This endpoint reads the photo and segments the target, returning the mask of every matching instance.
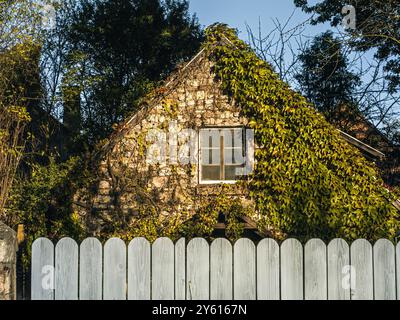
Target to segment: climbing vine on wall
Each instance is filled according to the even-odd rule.
[[[338,131],[298,93],[293,91],[287,84],[280,80],[269,64],[259,59],[253,51],[243,41],[239,40],[234,30],[222,25],[214,25],[207,30],[207,39],[205,46],[215,64],[213,70],[222,83],[222,88],[242,109],[243,114],[250,120],[250,126],[254,129],[256,142],[259,147],[256,152],[256,168],[250,179],[245,182],[260,214],[260,225],[276,232],[282,232],[280,237],[295,236],[302,238],[319,237],[326,239],[341,237],[346,239],[365,238],[373,240],[383,237],[393,238],[399,229],[398,212],[392,204],[394,198],[384,187],[376,168],[363,157],[356,149],[340,138]]]
[[[144,169],[149,143],[145,141],[146,131],[141,131],[135,138],[134,143],[129,140],[119,143],[118,152],[110,152],[105,159],[110,188],[103,197],[110,198],[111,205],[103,210],[99,208],[95,209],[95,216],[101,223],[102,227],[95,235],[105,239],[112,237],[119,237],[127,241],[137,237],[144,237],[151,241],[161,237],[168,237],[174,240],[184,237],[188,239],[198,237],[213,238],[214,227],[218,222],[218,218],[222,215],[226,217],[227,237],[232,240],[240,238],[243,233],[243,227],[239,221],[241,216],[252,214],[251,206],[244,206],[237,197],[237,187],[230,185],[213,186],[213,194],[198,195],[194,188],[189,187],[196,168],[193,164],[181,165],[170,165],[166,168],[159,164],[152,164]],[[130,160],[126,158],[127,151],[131,156]],[[160,173],[167,169],[168,174]],[[100,190],[94,190],[95,196]],[[97,229],[99,223],[95,223]]]

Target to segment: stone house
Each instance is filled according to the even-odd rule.
[[[108,212],[118,212],[127,219],[126,223],[152,210],[159,213],[159,218],[167,220],[183,220],[190,219],[196,209],[210,198],[220,195],[225,184],[232,185],[228,195],[239,199],[251,206],[251,201],[247,199],[245,190],[238,186],[233,185],[247,170],[251,170],[254,154],[252,131],[247,128],[248,120],[242,116],[239,108],[224,95],[212,71],[212,64],[203,49],[191,61],[182,65],[166,80],[165,85],[156,92],[154,97],[144,105],[142,109],[126,121],[111,137],[100,153],[100,162],[98,186],[91,201],[92,213],[76,208],[84,216],[95,234],[101,232],[113,219]],[[243,216],[245,229],[257,231],[253,221]],[[224,229],[224,224],[220,222],[216,225],[216,229]],[[82,198],[77,197],[77,203],[82,202]]]
[[[90,196],[80,192],[76,197],[76,209],[83,218],[91,233],[96,236],[112,233],[113,227],[122,225],[136,227],[144,221],[159,220],[162,228],[171,228],[191,220],[196,213],[213,199],[223,196],[234,201],[238,201],[246,208],[253,208],[254,204],[248,195],[248,190],[235,182],[245,178],[254,166],[254,151],[258,147],[254,145],[253,134],[248,125],[248,120],[243,116],[239,107],[223,93],[220,83],[213,72],[213,63],[203,48],[191,61],[178,66],[177,70],[148,99],[140,110],[125,121],[114,133],[96,156],[99,164],[97,171],[97,180]],[[241,216],[240,220],[245,231],[260,237],[269,235],[268,230],[257,229],[257,214],[251,216]],[[344,133],[342,137],[362,151],[375,149]],[[216,234],[225,233],[225,217],[221,216],[214,225]],[[140,227],[152,229],[152,224]],[[131,236],[137,236],[134,232]]]

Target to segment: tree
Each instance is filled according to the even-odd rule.
[[[353,105],[342,106],[342,112],[346,111],[347,117],[341,117],[344,121],[335,124],[346,131],[350,131],[351,124],[367,120],[378,128],[392,141],[400,129],[395,125],[400,113],[400,108],[396,108],[400,99],[400,94],[390,92],[388,79],[386,79],[382,61],[355,50],[345,41],[346,37],[340,33],[335,33],[335,40],[341,48],[341,55],[346,58],[346,63],[351,69],[351,73],[363,81],[352,92]],[[284,21],[274,20],[275,27],[266,34],[263,34],[260,19],[258,30],[254,31],[248,26],[249,43],[261,59],[270,63],[281,79],[290,84],[293,88],[304,92],[295,76],[301,73],[300,55],[309,48],[312,41],[304,33],[307,26],[313,20],[313,16],[302,22],[295,25],[291,23],[293,14]],[[336,54],[324,57],[324,61],[332,59],[335,64]],[[368,137],[365,143],[372,143]]]
[[[25,126],[30,119],[26,109],[28,105],[40,97],[40,87],[38,83],[38,66],[40,46],[36,44],[40,42],[40,25],[41,19],[35,2],[27,0],[0,0],[0,127],[0,218],[4,220],[4,210],[15,175],[17,168],[24,153],[25,140],[23,139]]]
[[[309,19],[293,26],[291,24],[295,11],[293,11],[291,15],[285,20],[281,22],[278,18],[273,20],[274,28],[270,30],[266,35],[263,32],[262,22],[260,18],[259,21],[258,30],[251,29],[247,24],[248,42],[262,60],[269,62],[274,69],[279,75],[282,80],[294,86],[295,82],[294,76],[297,72],[299,59],[298,51],[304,50],[309,40],[305,33],[306,26],[309,24]]]
[[[0,217],[3,217],[3,212],[13,180],[24,150],[24,143],[23,138],[24,129],[29,119],[29,115],[26,110],[26,105],[27,89],[24,82],[21,78],[32,67],[31,62],[34,46],[30,47],[26,44],[24,45],[17,45],[12,49],[0,54]]]
[[[315,37],[311,45],[302,52],[299,57],[302,66],[300,71],[295,77],[299,83],[300,88],[304,96],[322,113],[326,116],[327,120],[344,130],[350,129],[358,113],[358,106],[355,97],[355,92],[360,82],[359,76],[349,70],[348,61],[342,50],[341,42],[333,36],[332,32],[328,31],[319,36]]]
[[[400,3],[396,0],[389,0],[385,1],[377,0],[321,0],[311,5],[308,0],[294,0],[295,5],[302,8],[302,10],[308,13],[314,13],[315,17],[311,20],[313,24],[328,22],[333,26],[338,26],[341,22],[343,18],[342,10],[345,6],[350,5],[354,6],[355,10],[356,26],[356,30],[348,29],[349,43],[356,49],[360,51],[366,51],[372,49],[376,49],[375,56],[385,64],[385,70],[388,72],[387,77],[391,83],[390,87],[392,91],[398,89],[400,82]]]
[[[108,0],[106,1],[85,1],[74,16],[73,21],[67,33],[70,47],[63,82],[64,87],[74,88],[76,97],[81,98],[81,103],[84,132],[89,142],[94,143],[110,134],[113,125],[121,121],[130,113],[135,112],[142,97],[146,94],[180,62],[191,57],[199,48],[202,38],[202,32],[195,16],[188,14],[188,1],[169,0],[162,2],[158,0]],[[69,94],[73,94],[70,89]]]
[[[360,108],[363,109],[363,114],[382,131],[389,134],[387,138],[391,139],[400,133],[395,123],[400,114],[400,109],[398,105],[400,98],[399,90],[400,86],[400,3],[395,0],[382,1],[378,0],[352,0],[348,1],[340,0],[320,0],[311,2],[307,0],[294,0],[294,3],[304,11],[312,14],[311,23],[315,24],[330,22],[332,26],[338,26],[345,19],[351,18],[355,24],[355,28],[347,28],[341,33],[343,44],[358,52],[359,58],[358,64],[363,65],[361,73],[370,75],[366,79],[370,78],[359,91]],[[368,52],[373,52],[375,62],[368,58],[362,58]],[[349,4],[355,8],[354,12],[347,11]],[[349,13],[356,14],[350,17]]]
[[[44,111],[58,119],[62,119],[63,114],[62,105],[62,98],[61,85],[64,72],[66,67],[68,50],[71,50],[67,37],[67,31],[69,27],[73,22],[74,17],[81,6],[81,1],[71,0],[63,0],[61,4],[55,5],[54,8],[56,15],[56,19],[52,27],[44,30],[43,43],[41,51],[40,68],[40,73],[41,82],[44,92],[41,106]]]
[[[40,13],[41,6],[35,0],[0,0],[0,52],[3,52],[17,45],[33,39],[38,40],[41,32],[42,17]]]

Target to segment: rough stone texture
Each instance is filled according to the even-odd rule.
[[[167,81],[168,85],[159,89],[162,97],[136,113],[119,135],[112,137],[109,148],[102,159],[99,169],[97,191],[90,200],[91,212],[80,209],[81,214],[86,216],[89,227],[94,235],[99,234],[104,227],[113,222],[115,215],[123,216],[127,224],[131,224],[144,211],[158,212],[160,219],[178,218],[182,221],[187,220],[202,203],[211,197],[215,197],[220,191],[220,185],[199,185],[199,170],[197,161],[191,164],[171,164],[170,144],[180,147],[187,141],[169,141],[168,129],[171,121],[176,121],[178,132],[184,129],[198,130],[207,126],[220,127],[245,127],[249,121],[241,115],[241,111],[222,91],[219,83],[212,72],[212,63],[202,54],[188,66],[174,74]],[[148,164],[145,159],[151,142],[147,141],[147,133],[153,129],[162,129],[166,134],[166,150],[165,154],[166,164]],[[244,190],[234,187],[231,197],[239,197],[247,202]]]
[[[0,222],[0,300],[16,300],[16,265],[17,237],[16,232]]]

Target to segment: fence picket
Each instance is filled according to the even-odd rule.
[[[373,287],[373,261],[372,246],[367,240],[363,239],[358,239],[351,244],[350,251],[350,257],[351,265],[354,270],[356,279],[354,283],[356,287],[351,290],[351,300],[371,300],[374,298]]]
[[[127,247],[122,239],[115,238],[108,240],[103,247],[97,238],[86,238],[79,247],[75,241],[69,238],[62,239],[55,245],[47,238],[39,238],[32,244],[31,279],[31,300],[126,300],[209,300],[256,300],[326,300],[391,300],[400,299],[400,243],[395,247],[391,241],[384,239],[378,240],[373,246],[366,239],[358,239],[350,245],[343,239],[334,239],[326,246],[321,239],[312,239],[303,246],[297,239],[287,239],[280,246],[274,239],[262,239],[257,246],[250,239],[239,239],[233,247],[227,239],[220,238],[213,241],[210,246],[204,238],[195,238],[186,245],[186,239],[180,239],[174,244],[169,238],[159,238],[152,245],[145,238],[134,238]]]
[[[57,244],[55,248],[55,300],[77,300],[78,298],[78,246],[74,240],[70,238],[62,238]]]
[[[327,270],[326,245],[322,240],[318,239],[310,239],[306,244],[304,248],[304,266],[305,299],[307,300],[327,300]]]
[[[38,238],[33,242],[32,247],[31,270],[31,300],[54,300],[54,246],[52,242],[48,239],[44,238]]]
[[[153,243],[152,248],[152,300],[174,300],[174,245],[170,239],[166,238],[159,238]]]
[[[175,247],[175,300],[186,300],[186,241],[183,237],[176,242]]]
[[[388,240],[384,239],[379,239],[375,244],[373,248],[374,262],[374,296],[375,300],[395,300],[396,298],[395,256],[395,248],[392,242]]]
[[[349,246],[345,240],[341,239],[333,239],[328,245],[327,251],[328,263],[328,300],[350,300],[350,290],[351,278],[345,279],[345,273],[350,271],[345,269],[350,265],[350,251]],[[343,285],[346,280],[348,282],[344,285]]]
[[[102,300],[102,273],[103,275],[102,266],[102,244],[98,239],[94,238],[87,238],[81,243],[80,248],[80,264],[79,273],[80,277],[79,282],[79,296],[80,300]]]
[[[281,300],[303,300],[304,297],[303,292],[303,249],[302,245],[298,240],[294,239],[288,239],[283,242],[281,246]]]
[[[279,267],[280,263],[279,252],[279,245],[275,240],[271,239],[264,239],[260,241],[257,247],[257,300],[280,300],[280,272]]]
[[[400,241],[396,246],[396,267],[397,283],[396,281],[397,287],[397,300],[400,300]]]
[[[201,238],[195,238],[188,243],[187,250],[187,300],[208,300],[210,292],[209,287],[209,246],[206,240]]]
[[[150,280],[151,258],[151,247],[149,242],[144,238],[135,238],[129,243],[128,248],[128,300],[150,300]]]
[[[233,294],[233,286],[232,281],[233,281],[232,258],[232,247],[231,243],[227,240],[222,238],[218,238],[213,241],[210,248],[210,254],[211,258],[210,263],[210,298],[213,300],[232,300]]]
[[[234,300],[256,300],[256,270],[255,249],[255,245],[251,240],[247,239],[240,239],[235,242],[234,248]]]
[[[105,300],[126,300],[126,246],[125,242],[117,238],[113,238],[108,240],[105,244],[104,249],[104,280],[103,295]]]

